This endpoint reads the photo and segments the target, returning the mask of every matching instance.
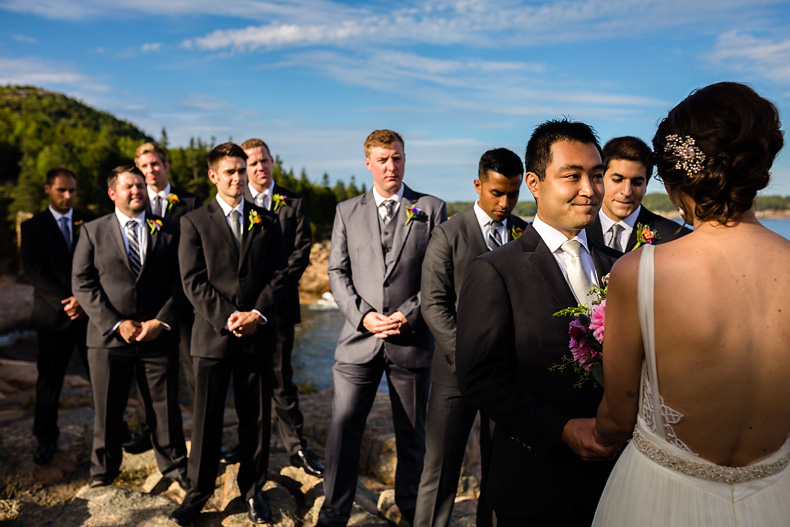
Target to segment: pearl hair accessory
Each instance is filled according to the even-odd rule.
[[[675,166],[676,169],[683,169],[689,178],[702,171],[706,156],[702,150],[696,146],[694,137],[686,136],[682,138],[676,134],[671,134],[666,136],[666,144],[664,148],[664,152],[670,152],[679,158]]]

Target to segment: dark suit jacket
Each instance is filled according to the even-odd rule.
[[[34,288],[33,307],[30,320],[31,329],[61,331],[67,329],[71,322],[63,310],[61,300],[72,296],[72,251],[68,248],[52,213],[48,208],[21,224],[21,245],[20,249],[22,262],[26,276]],[[82,225],[91,218],[74,209],[72,216],[72,247],[76,247]]]
[[[654,213],[642,206],[637,217],[637,224],[641,223],[648,226],[652,230],[656,232],[658,236],[655,243],[658,244],[665,243],[693,232],[686,227],[680,225],[672,220],[665,218]],[[604,246],[604,238],[600,218],[597,214],[592,224],[587,228],[587,232],[590,237],[600,244]],[[627,244],[625,253],[631,251],[637,243],[637,232],[635,227],[632,231]]]
[[[415,192],[405,185],[403,197],[396,215],[388,226],[395,228],[392,251],[396,262],[386,269],[379,225],[379,216],[372,190],[338,204],[333,229],[328,269],[331,290],[345,320],[335,352],[336,360],[353,364],[365,364],[374,358],[386,341],[387,355],[394,363],[406,368],[426,368],[430,366],[432,352],[429,332],[423,321],[420,309],[420,287],[422,262],[431,233],[436,226],[446,220],[446,207],[444,202],[432,196]],[[370,310],[387,315],[399,311],[406,317],[411,331],[385,339],[376,338],[361,325],[364,317]],[[407,227],[407,208],[414,206],[423,212],[423,218],[412,220]]]
[[[435,347],[431,370],[431,382],[448,386],[457,387],[455,359],[456,351],[456,315],[459,295],[468,264],[475,257],[488,252],[487,246],[473,207],[435,228],[423,259],[421,291],[421,309],[423,317],[435,340]],[[516,216],[510,215],[507,222],[508,228],[507,242],[512,241],[514,229],[526,229],[528,223]]]
[[[272,190],[272,194],[280,194],[286,198],[286,203],[273,212],[278,216],[288,257],[287,278],[278,315],[278,322],[294,324],[301,322],[298,284],[300,279],[310,262],[310,257],[312,234],[305,199],[296,193],[275,184]],[[253,199],[248,185],[244,186],[244,198],[252,204]]]
[[[165,218],[173,220],[177,224],[184,215],[201,206],[201,199],[196,195],[184,189],[173,186],[171,182],[170,193],[178,196],[178,202],[172,205],[168,205],[164,215]],[[147,200],[147,209],[146,214],[151,216],[151,205],[149,200]],[[149,197],[146,190],[146,198]]]
[[[531,224],[518,240],[474,259],[469,265],[460,294],[456,350],[458,383],[468,401],[496,422],[486,491],[494,510],[519,517],[551,513],[559,525],[569,524],[576,513],[586,511],[588,526],[613,463],[585,463],[560,441],[560,433],[569,419],[594,417],[603,391],[589,382],[581,389],[572,387],[577,377],[572,371],[549,371],[549,367],[569,355],[568,317],[553,317],[554,312],[578,304],[554,257]],[[619,253],[587,239],[598,278],[608,273]]]
[[[83,226],[74,254],[72,284],[75,296],[89,316],[87,343],[88,347],[107,348],[123,347],[129,345],[115,332],[107,334],[118,321],[125,319],[140,321],[156,319],[171,326],[171,331],[163,331],[157,341],[178,339],[177,322],[184,306],[184,298],[179,279],[177,250],[179,237],[177,225],[171,221],[146,214],[147,220],[162,220],[161,229],[152,231],[147,221],[143,227],[143,233],[148,239],[145,259],[137,277],[132,273],[117,216],[113,212]]]
[[[224,358],[230,355],[232,346],[242,346],[249,354],[260,350],[260,346],[274,345],[272,329],[285,283],[286,256],[278,216],[245,200],[244,209],[244,223],[241,248],[237,248],[223,211],[215,199],[182,217],[179,256],[184,290],[196,313],[192,334],[191,356],[210,358]],[[229,316],[237,310],[245,312],[257,309],[268,321],[251,337],[241,339],[231,335],[224,327]],[[260,223],[250,224],[252,210],[261,219]]]

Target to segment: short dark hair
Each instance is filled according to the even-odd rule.
[[[240,146],[244,151],[259,147],[264,147],[271,156],[271,151],[268,146],[263,140],[256,138],[246,139]]]
[[[488,179],[488,172],[491,171],[501,174],[508,178],[522,177],[524,173],[524,168],[521,160],[519,156],[511,150],[504,148],[496,148],[488,151],[484,153],[479,162],[478,176],[479,180],[484,181]]]
[[[123,173],[130,173],[138,176],[144,179],[144,176],[140,170],[136,166],[132,165],[121,165],[113,169],[107,179],[108,189],[114,189],[116,185],[118,176]]]
[[[536,127],[527,145],[525,155],[525,168],[527,172],[535,173],[541,181],[545,178],[546,169],[551,162],[551,146],[555,143],[561,141],[579,142],[586,144],[593,144],[601,155],[603,157],[597,135],[593,128],[583,122],[570,121],[566,116],[562,119],[547,121]]]
[[[652,151],[645,142],[638,138],[633,136],[615,137],[606,143],[603,148],[603,153],[604,171],[608,170],[610,161],[617,160],[626,160],[640,163],[644,165],[646,169],[646,176],[648,180],[652,176],[653,168]]]
[[[694,216],[700,220],[724,223],[736,219],[752,208],[757,192],[768,185],[770,178],[769,170],[784,141],[778,110],[773,103],[762,97],[747,85],[733,82],[721,82],[696,90],[680,103],[660,122],[653,140],[654,157],[659,177],[670,191],[688,195],[695,203]],[[687,171],[678,155],[678,148],[671,145],[665,150],[670,135],[676,135],[683,142],[693,141],[693,147],[698,155],[694,156],[699,166]]]
[[[46,185],[52,185],[56,177],[62,175],[69,176],[76,181],[76,177],[73,171],[67,168],[63,167],[57,167],[49,170],[46,175]]]
[[[241,147],[234,143],[230,142],[226,142],[217,146],[208,154],[207,159],[208,168],[214,170],[219,160],[226,157],[237,157],[246,161],[247,155]]]

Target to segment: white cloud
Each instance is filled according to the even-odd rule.
[[[39,41],[38,40],[32,37],[26,35],[18,34],[15,33],[10,35],[10,38],[18,42],[25,43],[36,43]]]
[[[141,47],[141,51],[145,53],[159,51],[161,48],[161,43],[157,42],[153,43],[147,43],[142,45]]]
[[[790,84],[790,37],[786,37],[787,31],[783,31],[783,36],[775,39],[767,38],[758,38],[735,29],[720,36],[714,49],[706,58],[713,63],[722,65],[738,72],[753,72],[767,79],[785,84]]]
[[[41,86],[77,86],[82,89],[90,91],[103,93],[111,90],[110,86],[99,82],[98,80],[80,73],[68,64],[36,58],[12,58],[0,57],[0,84],[36,85]]]
[[[226,108],[229,106],[227,101],[218,97],[204,94],[188,94],[181,98],[179,102],[185,108],[191,110],[197,110],[203,112],[209,112],[221,110]]]

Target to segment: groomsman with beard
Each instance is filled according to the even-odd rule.
[[[108,177],[108,193],[115,205],[115,212],[83,225],[74,255],[72,283],[75,296],[89,316],[87,339],[95,412],[90,487],[109,485],[118,474],[122,460],[122,419],[132,381],[135,378],[143,400],[157,462],[161,473],[185,487],[187,461],[178,396],[177,323],[185,303],[178,273],[178,227],[172,222],[146,213],[145,185],[143,176],[135,166],[119,166]]]
[[[306,473],[318,477],[322,476],[325,466],[310,451],[303,436],[304,419],[299,407],[298,390],[293,381],[293,371],[291,359],[295,335],[295,327],[301,320],[298,284],[301,277],[310,262],[311,238],[312,234],[305,199],[294,192],[278,185],[273,179],[272,174],[274,162],[267,145],[261,139],[249,139],[240,145],[247,155],[247,169],[248,183],[244,188],[244,198],[278,215],[288,258],[287,277],[282,301],[278,310],[276,327],[277,343],[273,359],[273,386],[272,401],[275,415],[274,423],[294,466],[303,468]]]
[[[642,224],[654,235],[653,243],[659,244],[667,242],[690,233],[691,230],[656,214],[641,205],[653,170],[650,148],[640,139],[630,136],[625,136],[612,139],[603,147],[605,193],[601,209],[587,230],[591,238],[598,242],[621,252],[629,252],[637,245],[639,234],[635,226]]]
[[[485,492],[500,527],[531,525],[589,526],[599,498],[613,465],[616,447],[605,447],[594,440],[594,418],[604,390],[590,383],[575,389],[575,373],[548,371],[551,366],[569,354],[568,317],[553,317],[553,313],[578,303],[590,303],[587,292],[608,273],[619,253],[593,242],[584,231],[597,214],[603,194],[603,164],[597,138],[590,127],[582,123],[564,120],[547,122],[537,127],[526,148],[526,185],[538,203],[535,220],[516,241],[478,257],[469,264],[460,293],[457,322],[456,355],[459,387],[469,403],[496,422]]]
[[[435,340],[435,347],[431,370],[431,387],[426,425],[426,452],[416,507],[415,525],[442,527],[449,525],[468,437],[478,412],[461,397],[456,376],[456,312],[458,296],[468,263],[474,258],[517,238],[527,228],[527,223],[511,213],[518,200],[523,174],[523,165],[518,155],[504,147],[486,152],[480,159],[478,177],[473,182],[479,197],[474,206],[439,226],[433,231],[422,266],[421,307],[423,317]],[[480,447],[484,479],[486,471],[492,431],[491,422],[481,415]],[[485,496],[481,495],[478,502],[477,526],[492,525],[492,511],[487,505]]]
[[[88,369],[86,341],[87,315],[72,293],[71,281],[73,249],[78,239],[81,225],[90,218],[73,208],[76,191],[76,176],[67,168],[54,168],[47,173],[44,189],[50,201],[47,209],[21,224],[21,239],[20,252],[25,273],[34,290],[30,326],[37,331],[38,343],[37,372],[33,433],[39,443],[34,455],[34,463],[41,464],[49,462],[57,449],[59,430],[57,424],[59,399],[69,361],[76,346],[87,373]]]

